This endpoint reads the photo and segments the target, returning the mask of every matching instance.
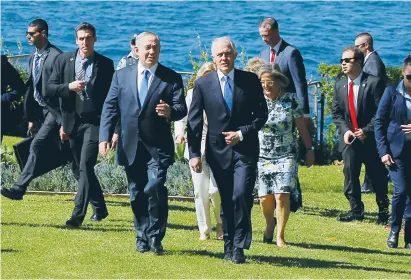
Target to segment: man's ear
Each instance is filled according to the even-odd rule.
[[[94,37],[94,42],[97,42],[97,36]]]

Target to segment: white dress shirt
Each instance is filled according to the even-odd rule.
[[[275,51],[276,56],[274,61],[274,63],[277,57],[277,55],[279,51],[279,49],[283,41],[283,40],[281,37],[280,40],[274,47],[270,46],[270,55],[269,55],[270,57],[269,58],[271,62],[271,58],[272,54],[271,49],[274,49]]]
[[[347,77],[348,78],[348,82],[347,84],[348,88],[347,93],[347,101],[348,99],[349,85],[352,80],[354,82],[353,88],[354,94],[354,106],[357,113],[358,111],[357,106],[357,102],[359,89],[361,85],[362,71],[359,76],[353,80],[349,79],[351,78]]]
[[[376,51],[373,51],[371,52],[365,56],[364,61],[364,65],[365,63],[371,54],[375,52]]]
[[[225,80],[225,76],[228,76],[229,78],[229,83],[232,90],[233,96],[234,99],[234,67],[227,75],[223,74],[218,68],[217,73],[219,79],[221,91],[224,98],[224,94]],[[237,133],[239,135],[240,141],[243,141],[243,136],[241,130],[238,130]]]
[[[142,81],[143,77],[143,72],[146,70],[148,70],[150,73],[151,74],[149,78],[148,85],[148,89],[149,89],[152,82],[153,78],[158,66],[158,63],[157,63],[153,66],[150,68],[145,68],[139,61],[138,64],[138,90],[140,91]]]

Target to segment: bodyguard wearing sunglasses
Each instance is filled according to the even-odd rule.
[[[36,134],[31,144],[29,156],[26,164],[18,180],[11,189],[2,188],[1,194],[6,197],[15,200],[21,200],[30,182],[40,175],[42,167],[47,160],[46,156],[49,145],[52,144],[53,134],[58,140],[58,132],[61,122],[61,117],[58,98],[46,98],[45,93],[47,84],[52,71],[55,59],[62,51],[49,42],[48,37],[48,25],[46,21],[42,19],[35,19],[29,25],[26,34],[29,44],[36,47],[30,55],[29,64],[29,78],[26,85],[27,89],[24,101],[24,108],[26,117],[28,121],[28,134],[32,135]],[[42,123],[39,130],[34,124]]]
[[[388,217],[388,209],[389,203],[387,194],[388,190],[388,183],[384,166],[381,162],[377,152],[374,131],[374,121],[377,107],[385,87],[383,81],[369,74],[362,72],[362,68],[364,60],[364,54],[357,48],[350,47],[343,50],[342,56],[340,60],[342,69],[346,77],[336,83],[334,91],[332,114],[334,122],[339,130],[340,136],[339,151],[342,152],[342,156],[344,163],[344,193],[350,204],[351,209],[348,213],[340,215],[337,220],[343,222],[348,222],[356,220],[363,220],[364,216],[364,205],[361,199],[361,188],[359,178],[362,164],[364,163],[369,176],[373,185],[379,210],[377,224],[383,224],[387,223]]]
[[[374,49],[373,37],[368,33],[363,32],[358,34],[355,38],[355,47],[360,49],[364,54],[365,58],[364,61],[363,72],[364,72],[377,77],[383,80],[387,83],[388,79],[385,66],[382,60],[379,55]],[[361,189],[362,193],[373,193],[373,187],[371,182],[366,172],[364,178],[364,182]]]
[[[399,233],[401,229],[402,220],[405,219],[404,234],[404,238],[405,248],[411,250],[411,144],[411,54],[404,60],[402,72],[404,78],[398,85],[394,85],[387,87],[379,105],[374,124],[376,140],[379,154],[382,162],[389,168],[389,172],[394,186],[394,193],[392,199],[391,230],[387,242],[387,246],[391,248],[398,248],[398,243]]]

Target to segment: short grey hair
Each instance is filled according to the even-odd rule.
[[[223,41],[228,42],[230,44],[233,51],[236,52],[236,47],[234,41],[228,36],[224,36],[222,37],[216,38],[212,41],[211,48],[212,54],[214,57],[214,50],[215,46],[218,42]]]
[[[289,83],[289,79],[282,73],[280,68],[278,64],[276,63],[267,62],[267,63],[262,64],[258,73],[258,76],[261,80],[261,76],[265,73],[269,73],[272,79],[276,81],[281,86],[279,87],[285,88],[287,87]]]
[[[138,46],[142,38],[146,36],[151,35],[155,36],[158,42],[160,43],[160,39],[159,36],[152,32],[143,32],[139,34],[135,37],[135,46]]]

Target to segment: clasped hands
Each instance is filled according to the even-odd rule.
[[[227,132],[222,132],[222,133],[225,137],[226,144],[232,146],[233,146],[240,142],[240,137],[237,132],[231,131]],[[194,172],[199,173],[203,172],[202,171],[202,163],[200,158],[191,158],[190,161],[190,166]]]
[[[77,80],[75,81],[74,81],[70,83],[69,84],[69,89],[73,91],[80,92],[84,90],[86,86],[86,82],[81,80]]]

